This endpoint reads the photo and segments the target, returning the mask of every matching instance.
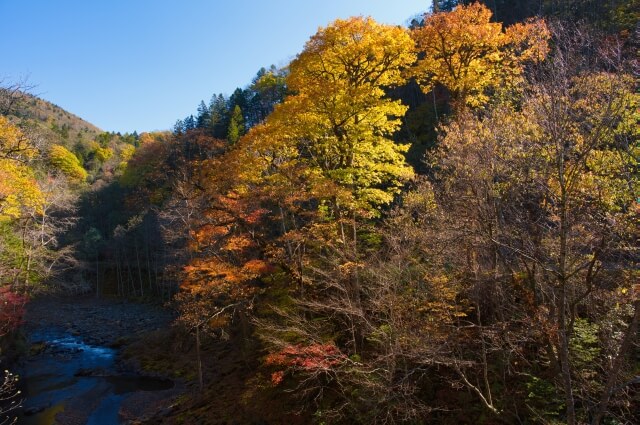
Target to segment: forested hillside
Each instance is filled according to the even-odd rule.
[[[11,87],[7,87],[4,96],[12,100],[6,100],[6,109],[3,114],[19,126],[26,127],[30,126],[38,128],[40,134],[50,139],[59,139],[74,143],[95,139],[102,131],[92,124],[87,122],[57,106],[29,93],[23,90],[28,89],[26,81],[20,91],[10,94]],[[14,89],[20,88],[19,83]]]
[[[639,3],[628,1],[535,1],[436,2],[431,12],[413,20],[409,28],[385,25],[365,16],[339,19],[317,30],[289,66],[261,68],[253,80],[229,95],[216,94],[164,133],[108,134],[41,100],[5,85],[0,140],[0,335],[14,333],[28,298],[41,291],[68,291],[162,303],[176,313],[176,323],[125,349],[145,370],[185,380],[189,391],[149,423],[397,423],[488,424],[507,423],[628,424],[640,422],[640,254],[638,250],[640,222],[638,53],[640,48]]]

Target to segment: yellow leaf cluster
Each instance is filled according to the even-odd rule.
[[[525,62],[542,60],[547,54],[550,34],[544,21],[532,21],[522,24],[517,24],[504,31],[501,23],[491,22],[492,12],[479,2],[467,6],[461,5],[451,12],[433,14],[426,17],[424,25],[412,31],[412,35],[422,56],[411,72],[425,92],[431,91],[436,84],[441,84],[449,90],[457,107],[464,105],[475,107],[482,105],[489,99],[485,91],[490,88],[499,88],[507,83],[516,84]]]
[[[50,150],[49,155],[49,159],[52,165],[57,168],[73,181],[78,182],[82,182],[86,180],[87,176],[87,171],[82,166],[77,157],[71,152],[63,146],[59,145],[53,145]]]
[[[15,161],[4,159],[0,159],[0,220],[5,219],[15,219],[19,218],[24,214],[25,210],[40,213],[44,200],[44,196],[39,187],[36,180],[32,169],[25,165]]]
[[[24,161],[33,157],[36,153],[36,149],[31,144],[27,138],[20,129],[10,123],[6,117],[0,115],[0,158],[4,158]]]
[[[33,157],[36,151],[22,132],[4,117],[0,115],[0,220],[15,219],[19,218],[27,211],[38,213],[41,211],[44,200],[44,196],[39,187],[33,171],[23,160]]]
[[[95,147],[94,154],[96,159],[101,163],[103,163],[108,160],[112,157],[114,153],[113,150],[107,147],[104,148],[99,146]]]
[[[234,236],[230,237],[224,247],[224,250],[231,251],[243,251],[250,247],[254,245],[254,243],[248,237],[240,235],[241,236]]]
[[[379,24],[370,18],[357,17],[344,20],[338,20],[325,28],[321,28],[307,43],[304,50],[291,64],[287,84],[294,94],[277,106],[264,125],[254,127],[240,143],[241,163],[250,165],[240,175],[247,183],[267,182],[278,193],[286,193],[286,187],[304,182],[309,191],[335,186],[346,191],[332,194],[342,196],[342,205],[365,210],[373,210],[381,204],[389,203],[400,186],[413,175],[413,170],[405,162],[403,154],[407,148],[392,141],[389,137],[400,127],[400,119],[408,108],[397,101],[386,98],[384,88],[404,83],[403,70],[415,61],[413,42],[405,29]]]

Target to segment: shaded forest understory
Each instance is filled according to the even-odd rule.
[[[32,95],[26,82],[0,81],[0,344],[3,368],[17,358],[40,359],[31,328],[19,329],[30,299],[35,311],[54,293],[61,305],[86,304],[118,317],[137,301],[141,312],[153,312],[152,303],[165,311],[126,317],[149,326],[128,332],[122,317],[113,318],[124,334],[95,343],[116,349],[109,373],[126,366],[139,377],[170,379],[177,386],[156,395],[157,410],[131,413],[146,395],[124,398],[119,420],[174,424],[270,423],[640,424],[640,277],[639,94],[640,4],[636,1],[493,1],[481,2],[437,1],[431,12],[413,20],[408,28],[384,25],[363,17],[338,20],[317,31],[289,66],[262,68],[245,88],[201,102],[196,113],[176,122],[172,131],[136,134],[107,133]],[[18,380],[8,370],[0,384],[0,424],[10,424],[16,414]],[[88,342],[100,330],[61,326]]]

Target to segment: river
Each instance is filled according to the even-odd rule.
[[[152,392],[171,394],[174,384],[171,380],[161,377],[143,376],[118,361],[117,339],[138,335],[156,325],[167,325],[167,317],[162,311],[155,308],[117,301],[87,299],[78,300],[62,299],[39,300],[29,307],[25,329],[28,351],[19,365],[20,385],[24,399],[18,422],[25,425],[81,424],[98,425],[117,425],[128,422],[122,417],[121,410],[123,403],[134,394],[139,396]],[[147,320],[150,315],[153,319],[153,323]]]

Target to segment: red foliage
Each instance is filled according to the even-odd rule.
[[[277,385],[281,383],[283,381],[284,377],[284,371],[276,371],[278,372],[274,372],[271,376],[271,380],[273,384],[273,385]]]
[[[207,223],[201,226],[196,230],[191,231],[190,235],[194,243],[189,247],[194,251],[198,251],[200,246],[205,246],[214,244],[217,239],[225,237],[229,234],[230,229],[229,226],[223,225],[215,225]]]
[[[4,286],[0,288],[0,337],[13,330],[21,324],[25,310],[24,308],[28,297],[12,292],[9,286]]]
[[[334,344],[314,344],[307,346],[297,345],[287,346],[279,352],[268,355],[265,361],[266,364],[271,365],[290,367],[296,367],[308,372],[326,371],[342,363],[346,357]],[[278,385],[283,379],[284,375],[284,371],[279,371],[272,374],[271,378],[274,385]]]
[[[242,215],[242,217],[247,224],[254,225],[259,223],[270,211],[263,208],[259,208],[252,211]]]

